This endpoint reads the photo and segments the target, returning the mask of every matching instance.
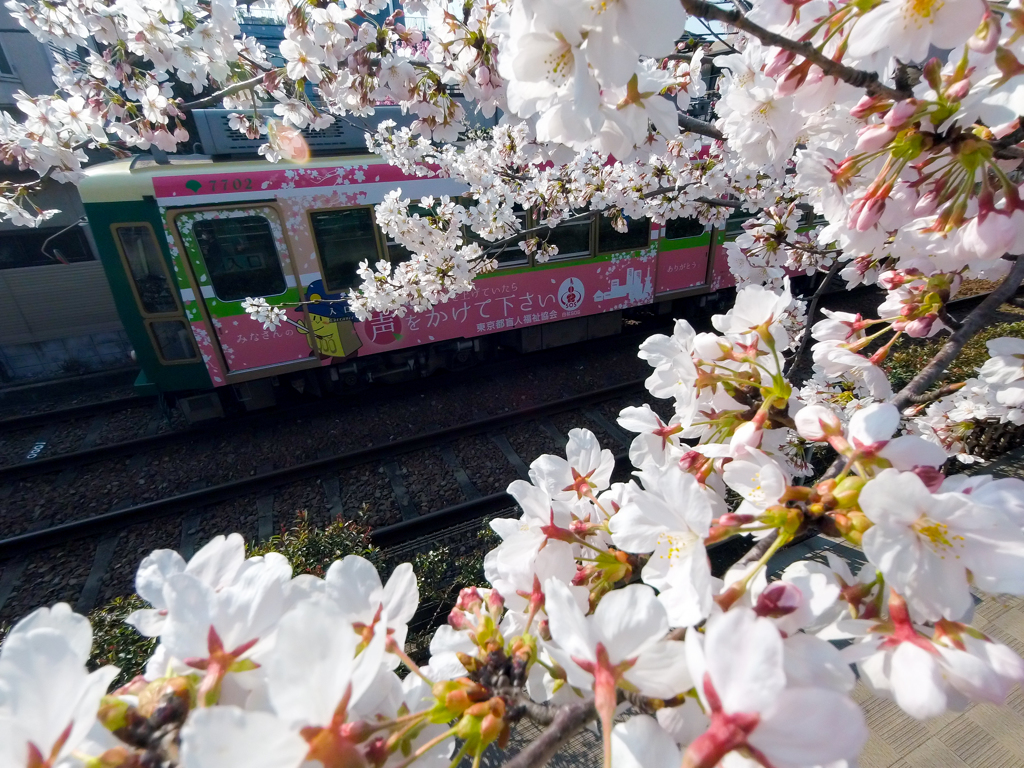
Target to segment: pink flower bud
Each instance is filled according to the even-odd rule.
[[[457,630],[468,629],[472,627],[472,625],[464,612],[457,608],[453,608],[450,612],[448,618],[448,624]]]
[[[867,126],[859,131],[859,137],[856,147],[856,151],[861,152],[873,152],[880,149],[890,142],[897,132],[886,124],[876,124]]]
[[[795,59],[796,55],[792,52],[780,49],[777,53],[764,69],[764,74],[769,77],[774,78],[783,73],[792,63]]]
[[[463,611],[471,611],[482,606],[483,600],[475,586],[463,588],[460,592],[456,605],[456,608]]]
[[[423,38],[422,32],[418,30],[411,30],[409,34],[408,38],[411,45],[415,46],[422,42]]]
[[[485,66],[481,66],[476,69],[475,78],[478,85],[482,87],[490,83],[490,77],[491,77],[489,68]]]
[[[971,87],[971,84],[969,80],[965,78],[949,86],[945,91],[945,95],[948,99],[956,101],[962,100],[969,92]]]
[[[728,513],[719,518],[717,523],[719,526],[731,528],[748,524],[753,522],[756,518],[752,515]]]
[[[881,273],[878,279],[878,284],[886,290],[891,291],[903,285],[909,278],[905,273],[898,270],[891,270]]]
[[[917,111],[919,105],[915,99],[907,99],[896,103],[884,117],[883,122],[887,125],[894,128],[901,126],[913,118]]]
[[[870,229],[880,220],[885,208],[885,200],[882,198],[875,197],[862,207],[857,216],[853,226],[856,231],[864,232]]]
[[[754,609],[758,616],[776,618],[790,614],[799,608],[803,600],[803,595],[799,588],[794,585],[784,581],[776,581],[769,585],[759,596]]]
[[[491,589],[487,599],[488,608],[493,613],[499,613],[504,607],[504,599],[500,593],[497,590]]]
[[[798,411],[794,419],[798,434],[805,439],[814,442],[825,442],[830,435],[842,435],[842,424],[834,412],[826,406],[820,405],[809,405]]]
[[[877,106],[880,102],[880,98],[864,95],[851,111],[851,116],[857,119],[864,119],[875,111]]]
[[[928,336],[937,318],[934,314],[917,318],[905,324],[903,329],[911,338],[924,338]]]
[[[993,52],[997,48],[1001,33],[1001,28],[999,18],[987,9],[981,22],[970,39],[966,42],[973,51],[985,54]]]

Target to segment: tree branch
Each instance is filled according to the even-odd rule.
[[[914,403],[916,398],[924,394],[940,377],[969,340],[988,324],[998,307],[1013,295],[1024,280],[1024,258],[1016,258],[1009,274],[1001,284],[977,307],[963,320],[961,325],[926,366],[898,393],[889,401],[901,410]]]
[[[218,104],[224,98],[246,90],[251,90],[256,86],[263,82],[265,75],[261,74],[247,80],[236,83],[199,100],[178,105],[180,109],[187,110],[193,110],[208,107]]]
[[[912,92],[894,89],[881,83],[877,73],[855,69],[829,58],[823,54],[809,42],[799,42],[768,30],[750,21],[746,15],[737,10],[725,10],[714,5],[707,0],[680,0],[683,7],[688,13],[696,17],[728,24],[755,37],[765,44],[785,50],[801,56],[820,68],[828,76],[835,77],[856,87],[865,89],[869,95],[900,101],[910,97]]]
[[[679,127],[689,132],[694,133],[718,140],[725,140],[724,134],[711,124],[682,113],[678,114]]]
[[[814,323],[818,304],[820,299],[831,283],[842,265],[837,255],[828,272],[811,298],[807,311],[805,327],[802,332],[799,346],[791,358],[783,375],[789,377],[800,363],[806,351],[811,334],[811,328]]]
[[[536,739],[504,765],[504,768],[543,768],[566,742],[589,722],[597,718],[597,712],[592,699],[564,705],[559,708],[552,722]]]

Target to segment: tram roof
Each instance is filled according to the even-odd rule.
[[[213,172],[240,173],[292,168],[336,168],[381,163],[382,159],[375,154],[362,153],[317,157],[301,164],[282,161],[273,164],[261,158],[231,159],[212,158],[204,155],[167,155],[168,163],[160,163],[146,155],[100,163],[87,167],[78,187],[83,203],[111,203],[142,200],[148,197],[155,197],[153,178],[200,172]]]

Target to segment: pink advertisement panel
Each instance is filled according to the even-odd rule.
[[[202,202],[202,198],[214,195],[253,193],[294,189],[306,189],[327,188],[342,185],[407,181],[409,177],[396,167],[380,163],[371,165],[359,165],[317,168],[288,166],[266,170],[240,171],[229,171],[221,173],[198,173],[191,175],[153,177],[154,194],[165,204],[174,198],[185,198],[181,201]]]
[[[705,282],[709,245],[659,252],[655,291],[657,295],[701,285]]]
[[[490,277],[478,280],[474,290],[424,313],[410,313],[401,318],[390,315],[378,315],[367,321],[355,323],[355,331],[362,343],[359,354],[371,354],[460,337],[471,337],[646,304],[653,301],[656,257],[653,252],[635,257],[624,257],[609,261]]]
[[[727,288],[734,287],[736,283],[735,279],[728,266],[728,256],[723,243],[719,243],[715,249],[715,261],[712,279],[711,290],[715,291]]]

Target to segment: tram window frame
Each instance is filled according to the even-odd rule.
[[[192,223],[192,236],[196,243],[213,291],[218,300],[227,303],[238,303],[249,297],[268,298],[285,294],[288,289],[287,279],[275,239],[271,221],[264,215],[247,208],[233,210],[244,210],[245,215],[220,218],[201,219]],[[273,292],[266,292],[262,289],[253,291],[251,285],[240,291],[236,291],[239,295],[229,297],[227,291],[223,296],[219,290],[213,269],[211,268],[210,259],[201,242],[197,230],[201,227],[205,229],[228,223],[236,224],[245,219],[260,219],[266,224],[266,233],[269,237],[271,263],[277,270],[280,277],[280,290]]]
[[[183,315],[175,317],[163,317],[143,320],[152,343],[152,347],[161,363],[167,365],[197,363],[200,359],[198,347],[190,326]],[[184,338],[188,340],[191,356],[180,358],[170,358],[166,357],[160,342],[154,326],[158,324],[170,324],[176,323],[182,326]]]
[[[566,227],[587,227],[588,249],[586,253],[575,251],[568,254],[561,252],[550,257],[547,263],[564,261],[590,259],[596,256],[596,232],[594,218],[592,214],[587,221],[580,221],[562,222],[548,230],[548,232],[538,236],[541,241],[550,242],[554,233],[561,229],[565,231]],[[579,211],[572,213],[571,219],[590,211]],[[533,226],[540,226],[534,219]],[[531,217],[535,214],[531,209]],[[537,263],[535,257],[532,262]]]
[[[153,227],[149,222],[120,222],[111,225],[112,235],[121,260],[122,266],[127,277],[138,309],[143,316],[148,318],[171,317],[183,315],[183,311],[175,282],[168,268],[161,248]],[[154,311],[147,308],[142,296],[142,292],[139,285],[124,243],[121,238],[121,229],[140,228],[148,233],[151,244],[155,250],[156,261],[164,279],[170,297],[174,304],[174,309],[165,311]]]
[[[669,240],[691,239],[703,236],[709,234],[706,225],[700,223],[699,220],[693,217],[676,217],[665,222],[662,238]],[[676,222],[686,222],[688,225],[700,227],[700,232],[693,234],[679,234],[675,235],[669,234],[670,228]]]
[[[360,284],[357,272],[351,285],[340,287],[328,279],[328,264],[325,258],[320,239],[318,235],[314,217],[335,213],[355,211],[368,211],[370,226],[368,237],[373,241],[376,258],[371,261],[371,266],[382,258],[387,257],[385,238],[383,232],[377,224],[375,217],[374,206],[346,206],[323,209],[312,209],[307,211],[307,220],[325,290],[331,293],[347,293]]]
[[[728,217],[722,229],[726,237],[737,237],[744,232],[743,225],[748,221],[757,215],[757,211],[749,212],[738,207],[733,209],[733,213]]]
[[[594,228],[596,230],[594,236],[596,245],[595,250],[598,256],[613,253],[622,253],[643,250],[650,247],[651,239],[651,221],[649,217],[633,220],[626,217],[629,224],[627,233],[620,233],[615,230],[612,224],[612,217],[604,216],[602,211],[595,216],[596,222]],[[634,231],[634,227],[642,223],[646,223],[646,237],[643,245],[623,248],[613,247],[606,250],[601,247],[602,228],[606,221],[611,230],[612,236],[628,236]]]
[[[142,319],[153,350],[161,364],[168,365],[192,364],[200,360],[199,350],[182,305],[178,287],[168,266],[154,228],[149,221],[116,222],[110,226],[112,236],[137,307]],[[157,261],[163,271],[171,297],[177,310],[171,312],[151,312],[145,306],[118,229],[140,227],[147,230],[156,249]],[[188,357],[176,358],[166,357],[153,327],[156,323],[178,322],[184,327],[192,354]]]
[[[496,258],[495,253],[511,255],[515,258],[497,262],[496,270],[501,270],[533,266],[531,257],[518,244],[524,241],[530,236],[522,233],[531,228],[531,211],[515,205],[513,209],[513,214],[521,223],[519,237],[503,246],[497,246],[492,242],[486,240],[475,233],[469,225],[463,226],[463,238],[468,243],[477,243],[489,258]],[[471,199],[463,198],[463,205],[473,205],[475,201]],[[499,238],[500,241],[507,238]]]

